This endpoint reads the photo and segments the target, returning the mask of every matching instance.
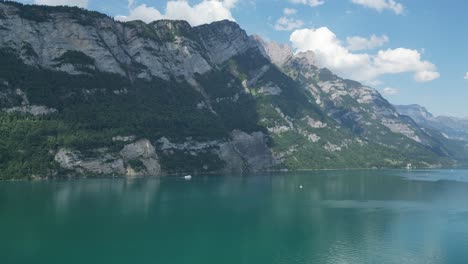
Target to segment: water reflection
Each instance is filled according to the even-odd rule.
[[[468,184],[453,179],[463,178],[467,171],[437,171],[432,172],[382,171],[326,171],[263,175],[244,177],[200,176],[188,181],[179,178],[123,179],[106,179],[20,183],[0,183],[0,253],[5,254],[16,263],[52,263],[42,261],[53,255],[58,263],[82,263],[87,261],[83,256],[93,256],[95,262],[133,263],[218,263],[221,259],[226,263],[461,263],[468,258],[468,203]],[[81,253],[72,259],[68,258],[77,247]]]
[[[114,179],[82,180],[56,182],[53,191],[53,203],[56,210],[57,214],[67,214],[78,205],[90,203],[94,207],[106,207],[107,210],[118,210],[122,214],[147,213],[152,204],[157,202],[157,194],[160,184],[160,179],[152,178],[154,179]],[[111,205],[113,206],[110,208],[106,206]]]

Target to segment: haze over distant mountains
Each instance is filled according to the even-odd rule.
[[[256,36],[249,36],[234,22],[224,21],[193,27],[184,21],[161,20],[147,24],[141,21],[119,22],[102,14],[77,8],[22,5],[14,2],[0,2],[0,120],[2,124],[0,131],[0,178],[51,177],[86,175],[163,175],[171,173],[217,172],[238,173],[277,169],[297,169],[406,167],[408,162],[417,167],[435,167],[462,164],[468,160],[468,143],[437,126],[429,126],[421,121],[436,119],[429,116],[419,120],[411,110],[404,112],[402,107],[394,107],[374,89],[358,82],[341,78],[329,70],[316,67],[313,52],[294,54],[290,47],[266,41]]]
[[[447,116],[435,116],[431,113],[425,108],[419,105],[415,104],[413,105],[397,105],[395,106],[397,110],[400,114],[409,116],[419,124],[420,126],[437,130],[442,132],[448,138],[459,139],[463,140],[468,141],[468,118],[463,118]]]

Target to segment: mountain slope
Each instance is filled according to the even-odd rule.
[[[463,140],[468,142],[468,119],[459,118],[446,116],[435,116],[422,106],[418,105],[396,105],[395,107],[400,114],[409,116],[413,119],[420,125],[423,127],[430,128],[437,130],[445,134],[445,137],[455,139]]]
[[[315,66],[315,55],[311,52],[293,54],[290,49],[264,41],[260,41],[264,48],[264,53],[271,58],[277,56],[272,51],[282,49],[281,54],[290,53],[289,55],[282,55],[283,60],[271,60],[281,62],[276,64],[293,79],[300,83],[303,89],[312,95],[320,109],[343,127],[347,128],[360,137],[366,142],[378,144],[390,148],[398,149],[407,154],[412,152],[416,156],[423,148],[442,157],[450,157],[450,151],[446,146],[418,126],[412,119],[398,113],[395,108],[374,89],[365,86],[355,81],[343,79],[335,75],[327,69],[320,69]]]
[[[466,119],[443,116],[435,116],[425,108],[419,105],[398,105],[394,106],[401,115],[405,115],[411,118],[428,134],[443,145],[449,150],[449,155],[463,164],[468,164],[468,123]]]
[[[0,1],[0,123],[0,178],[55,177],[67,175],[157,175],[181,172],[202,172],[213,171],[240,172],[273,169],[303,169],[369,167],[404,167],[408,162],[420,166],[437,166],[451,163],[453,156],[410,120],[401,116],[374,90],[352,81],[341,79],[325,69],[318,69],[311,62],[312,54],[293,55],[288,51],[278,55],[285,47],[265,47],[265,41],[249,36],[234,22],[225,21],[194,27],[183,21],[158,21],[148,24],[137,21],[121,23],[101,14],[76,8],[32,6]],[[277,56],[271,60],[273,50]]]

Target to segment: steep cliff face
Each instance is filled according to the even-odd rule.
[[[194,74],[202,74],[211,70],[213,66],[219,65],[233,56],[244,52],[251,47],[245,32],[232,22],[224,21],[218,23],[214,26],[203,26],[192,28],[186,21],[174,21],[164,20],[147,24],[137,21],[126,23],[119,23],[108,17],[74,8],[57,8],[26,6],[11,4],[0,4],[4,17],[2,21],[0,33],[3,48],[10,48],[20,55],[23,61],[28,64],[49,69],[62,71],[72,74],[84,73],[90,70],[96,70],[134,78],[148,78],[156,77],[167,80],[173,77],[193,78]]]
[[[192,28],[186,21],[158,21],[148,24],[137,21],[122,23],[100,14],[75,8],[26,6],[13,3],[0,3],[1,12],[0,49],[5,60],[1,64],[1,106],[3,113],[32,115],[39,119],[57,119],[67,127],[60,136],[41,135],[43,140],[54,138],[54,146],[48,146],[47,156],[55,161],[63,171],[58,173],[138,175],[156,175],[174,172],[223,170],[232,171],[253,171],[271,168],[276,162],[266,143],[269,137],[257,122],[255,103],[243,86],[239,76],[249,74],[250,67],[240,68],[237,62],[241,56],[258,56],[263,60],[257,46],[237,24],[227,21]],[[155,148],[150,157],[138,156],[142,140]],[[161,143],[162,139],[171,140],[182,147],[167,150]],[[189,142],[202,145],[209,141],[216,142],[204,148],[192,149]],[[53,165],[42,173],[50,175],[58,175]],[[124,142],[115,138],[133,139]],[[10,157],[13,163],[20,157]],[[87,136],[100,138],[95,141]],[[59,129],[56,125],[51,130]]]
[[[0,115],[2,138],[0,142],[0,173],[1,177],[54,176],[83,174],[128,175],[160,175],[169,173],[218,171],[241,172],[283,168],[294,169],[366,167],[401,167],[410,162],[419,166],[434,166],[451,160],[442,148],[436,149],[431,140],[414,122],[399,115],[392,106],[375,91],[356,82],[341,79],[327,70],[314,67],[314,53],[293,54],[290,48],[248,36],[236,23],[225,21],[194,27],[183,21],[158,21],[148,24],[138,21],[121,23],[101,14],[76,8],[27,6],[11,2],[0,2]]]

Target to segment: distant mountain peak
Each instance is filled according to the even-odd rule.
[[[416,104],[413,104],[409,105],[395,105],[395,107],[400,114],[406,115],[412,117],[416,121],[423,120],[434,119],[434,115],[430,112],[424,107],[420,105]]]
[[[441,132],[447,138],[468,141],[468,119],[461,118],[448,116],[435,116],[431,113],[424,107],[420,105],[416,104],[410,105],[395,105],[396,110],[401,114],[411,117],[415,121],[422,127],[432,129]]]
[[[302,60],[304,63],[305,64],[312,65],[316,66],[316,56],[314,52],[312,51],[306,51],[304,52],[299,52],[295,54],[294,54],[293,58]]]
[[[265,57],[269,58],[271,62],[272,62],[278,66],[281,66],[293,57],[293,50],[289,45],[271,41],[264,40],[263,38],[257,35],[252,35],[252,39],[257,42],[257,43]]]

